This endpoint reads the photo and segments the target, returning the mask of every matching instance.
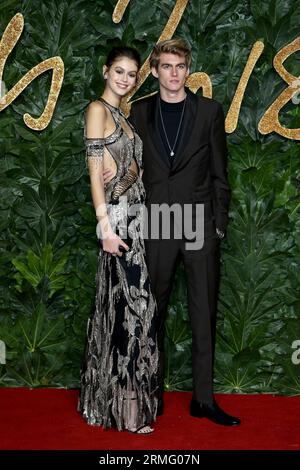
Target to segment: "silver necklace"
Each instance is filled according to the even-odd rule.
[[[181,114],[180,120],[177,131],[173,147],[171,147],[166,131],[163,119],[161,107],[161,99],[159,96],[159,106],[160,116],[164,133],[166,140],[168,146],[170,151],[170,156],[174,156],[174,150],[176,145],[180,130],[184,114],[186,102],[186,98],[185,97],[183,108]]]

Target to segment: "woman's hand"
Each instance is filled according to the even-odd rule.
[[[119,236],[112,232],[110,235],[105,237],[102,241],[103,250],[114,255],[122,256],[122,251],[121,253],[119,246],[123,247],[127,252],[129,249],[129,247]]]

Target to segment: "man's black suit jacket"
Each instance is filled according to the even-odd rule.
[[[214,226],[225,232],[228,221],[228,209],[230,197],[230,190],[227,179],[227,153],[226,136],[224,126],[224,117],[221,105],[217,101],[197,95],[186,89],[187,95],[186,107],[182,124],[181,135],[172,167],[168,158],[161,150],[159,143],[160,136],[158,128],[159,111],[158,106],[159,93],[137,101],[132,104],[130,120],[143,142],[143,162],[144,166],[143,179],[147,197],[147,205],[166,203],[170,205],[177,203],[181,204],[202,203],[211,203]]]

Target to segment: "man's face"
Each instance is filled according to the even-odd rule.
[[[180,56],[172,53],[161,53],[159,60],[158,69],[152,68],[151,71],[154,77],[158,78],[159,85],[167,91],[172,92],[177,92],[184,88],[186,78],[189,74],[189,70],[187,67],[184,56]]]

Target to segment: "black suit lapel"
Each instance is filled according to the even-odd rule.
[[[159,114],[158,105],[158,98],[159,94],[158,93],[153,96],[151,101],[148,105],[148,114],[147,119],[149,131],[149,140],[153,147],[153,154],[156,159],[165,169],[170,167],[170,165],[166,152],[161,152],[161,148],[165,148],[164,147],[159,130],[158,125]],[[160,142],[161,146],[157,144]]]
[[[186,106],[184,115],[183,120],[180,139],[178,145],[176,152],[175,158],[172,166],[172,170],[175,170],[184,159],[191,151],[194,143],[193,135],[195,131],[196,120],[197,106],[197,99],[195,95],[188,89],[186,89],[187,96],[186,99]]]

